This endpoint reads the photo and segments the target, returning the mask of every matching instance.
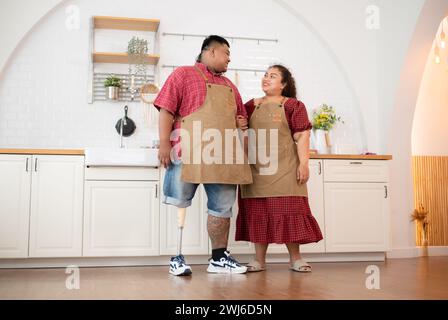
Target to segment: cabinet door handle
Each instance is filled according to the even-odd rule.
[[[320,162],[318,162],[318,174],[321,175],[322,173],[322,163]]]
[[[35,168],[34,169],[36,173],[37,171],[37,160],[38,160],[36,157],[35,162]]]
[[[155,197],[158,198],[158,184],[156,184],[155,187]]]
[[[26,172],[28,172],[28,170],[29,158],[26,158]]]
[[[388,196],[388,191],[387,186],[384,186],[385,192],[385,198],[389,197]]]
[[[360,162],[350,162],[350,164],[357,165],[361,165],[364,163]]]

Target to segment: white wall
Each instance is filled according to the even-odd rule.
[[[37,1],[33,0],[1,0],[0,5],[0,25],[2,44],[0,48],[0,74],[14,50],[20,42],[34,25],[53,8],[64,0],[41,0]]]
[[[412,154],[417,155],[448,156],[448,144],[447,140],[448,134],[448,126],[447,122],[448,116],[448,48],[440,49],[441,60],[441,64],[435,64],[433,50],[437,41],[435,40],[428,57],[420,88],[414,117],[412,133]],[[438,35],[439,35],[442,27],[440,24]],[[448,28],[445,27],[445,32],[448,32]]]
[[[399,125],[393,121],[394,114],[396,107],[397,92],[400,82],[401,73],[405,65],[406,57],[409,53],[412,39],[415,35],[417,23],[422,11],[423,3],[447,2],[444,0],[429,0],[425,1],[421,0],[380,0],[376,2],[382,8],[381,13],[381,28],[378,33],[378,84],[377,101],[379,120],[377,126],[380,144],[380,149],[395,154],[395,150],[390,149],[390,140],[396,129],[403,131]],[[409,131],[405,129],[403,137],[407,138],[406,144],[410,144],[409,135]],[[419,38],[417,46],[423,49],[424,45]],[[429,21],[432,15],[437,14],[436,11],[432,11],[428,18]],[[411,115],[414,106],[409,106]],[[432,28],[428,21],[426,21],[427,27]]]

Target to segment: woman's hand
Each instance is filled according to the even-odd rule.
[[[237,128],[244,130],[248,129],[248,122],[246,118],[244,116],[238,115],[237,118]]]
[[[305,164],[300,163],[297,169],[297,180],[298,180],[300,184],[302,184],[306,183],[309,179],[309,168],[308,164],[309,163]]]
[[[165,168],[169,167],[171,163],[170,156],[172,147],[170,141],[166,141],[168,142],[161,142],[160,145],[159,150],[158,157],[161,163],[164,167]]]

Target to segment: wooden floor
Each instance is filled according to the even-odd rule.
[[[207,274],[205,265],[194,265],[192,277],[177,277],[169,275],[166,267],[126,267],[84,268],[80,269],[80,289],[68,290],[66,286],[67,275],[64,269],[0,269],[0,299],[167,299],[172,300],[195,299],[219,300],[262,299],[282,300],[293,299],[448,299],[448,257],[430,257],[428,258],[402,259],[391,259],[384,262],[313,263],[313,273],[305,274],[289,271],[287,264],[270,264],[267,271],[242,275],[229,275]],[[380,270],[380,289],[366,289],[366,280],[368,275],[365,268],[370,265],[377,265]]]

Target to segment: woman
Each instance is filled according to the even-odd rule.
[[[265,97],[249,100],[245,105],[249,119],[249,123],[243,119],[239,120],[240,127],[248,127],[256,136],[258,143],[264,139],[260,135],[269,136],[269,130],[278,130],[278,141],[266,141],[264,145],[256,145],[263,150],[279,150],[269,155],[272,161],[273,156],[278,155],[278,164],[276,172],[272,174],[260,174],[260,170],[267,166],[258,161],[251,166],[254,184],[240,186],[236,236],[236,241],[249,241],[255,243],[256,259],[248,264],[248,272],[261,271],[265,270],[266,264],[266,251],[270,243],[282,243],[286,245],[290,255],[290,269],[299,272],[311,272],[311,266],[301,259],[300,245],[320,241],[322,236],[319,226],[311,213],[308,201],[306,183],[309,178],[309,144],[311,124],[308,119],[306,108],[302,102],[297,100],[295,82],[289,70],[281,65],[274,65],[267,70],[262,80],[262,87]],[[264,128],[267,131],[257,131]]]

